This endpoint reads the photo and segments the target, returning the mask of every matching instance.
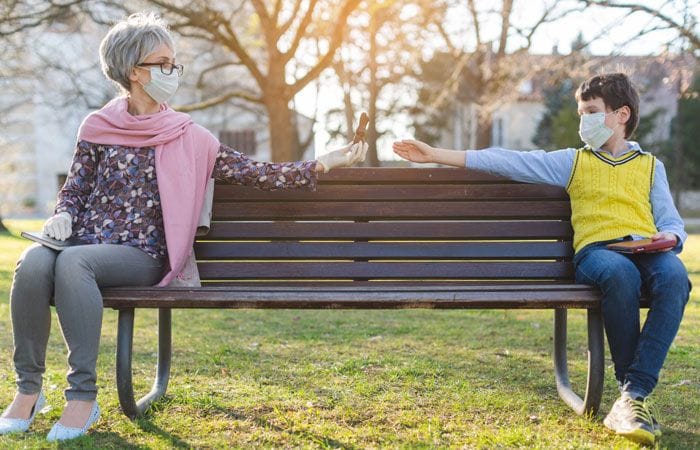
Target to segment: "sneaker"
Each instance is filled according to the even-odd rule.
[[[658,415],[654,406],[648,397],[644,400],[644,404],[651,419],[652,423],[652,428],[654,435],[658,438],[662,436],[661,426],[655,417]]]
[[[624,393],[614,404],[610,412],[604,420],[604,425],[613,431],[617,434],[637,443],[647,445],[653,445],[656,439],[656,435],[653,423],[654,419],[647,407],[643,398],[640,397],[635,399]],[[657,422],[657,427],[660,433],[660,429]]]

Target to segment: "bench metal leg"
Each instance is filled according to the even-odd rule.
[[[132,381],[132,351],[134,316],[134,309],[119,309],[118,323],[116,377],[119,399],[122,410],[129,418],[133,419],[143,414],[153,402],[157,400],[165,394],[169,379],[171,356],[171,311],[168,307],[159,309],[159,334],[157,372],[155,380],[151,391],[137,402],[134,397]]]
[[[555,309],[554,354],[555,376],[558,393],[565,402],[579,414],[587,414],[593,416],[597,414],[600,404],[603,390],[604,372],[604,345],[602,316],[600,310],[588,309],[587,314],[588,338],[588,366],[587,383],[585,395],[582,399],[572,390],[568,375],[567,354],[567,309]]]

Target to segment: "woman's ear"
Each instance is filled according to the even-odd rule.
[[[132,67],[132,68],[129,75],[129,79],[132,83],[139,82],[143,83],[143,81],[139,80],[138,72],[136,67]]]

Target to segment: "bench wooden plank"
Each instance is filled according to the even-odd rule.
[[[196,243],[195,250],[197,258],[201,260],[224,259],[348,259],[357,258],[380,259],[460,259],[464,258],[479,259],[530,259],[571,258],[573,254],[571,242],[500,242],[488,243],[462,242],[446,243],[442,242],[422,243],[413,243],[344,242],[322,243],[272,242],[266,243],[228,242],[204,242]]]
[[[568,220],[488,221],[441,221],[419,222],[415,221],[350,223],[346,222],[294,222],[290,221],[270,222],[212,222],[209,233],[205,236],[197,237],[198,241],[229,239],[270,239],[285,240],[376,239],[399,240],[498,239],[561,239],[570,241],[572,236],[571,224]]]
[[[476,279],[502,278],[511,279],[526,278],[571,279],[574,273],[571,262],[528,262],[523,263],[501,262],[478,263],[474,262],[431,263],[425,262],[251,262],[202,262],[198,264],[201,279],[288,279],[295,278],[318,279],[328,278],[341,279],[350,279],[354,278],[369,279],[435,278]]]
[[[155,308],[207,308],[304,309],[374,309],[421,308],[451,309],[458,308],[516,308],[520,309],[589,308],[598,306],[599,295],[591,289],[507,290],[491,291],[487,289],[437,290],[377,290],[318,288],[313,290],[288,288],[284,289],[266,289],[262,287],[254,290],[221,288],[132,290],[118,289],[104,290],[103,297],[105,307],[120,308],[133,306]]]
[[[409,199],[413,201],[466,200],[505,200],[509,199],[568,200],[568,196],[565,190],[557,186],[526,184],[499,184],[469,185],[465,184],[425,185],[366,185],[340,184],[319,186],[318,191],[302,190],[298,191],[280,190],[271,192],[251,189],[243,186],[218,184],[215,190],[216,202],[268,202],[291,201],[336,201],[340,199],[347,201],[405,201]]]
[[[415,219],[420,218],[432,220],[445,219],[474,219],[489,218],[512,219],[523,218],[527,219],[546,218],[568,220],[571,214],[569,201],[524,201],[520,202],[508,201],[480,202],[476,201],[464,202],[407,202],[283,202],[255,203],[215,203],[213,209],[213,220],[283,220],[292,219],[296,220],[325,219],[353,220],[364,219],[369,220],[392,219]]]
[[[436,169],[424,168],[382,168],[371,167],[367,168],[337,168],[327,174],[319,174],[319,184],[327,185],[341,183],[382,184],[411,183],[420,183],[429,184],[450,182],[457,183],[517,183],[511,180],[481,172],[460,168],[449,168],[441,167]]]

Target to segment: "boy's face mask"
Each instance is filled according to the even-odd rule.
[[[609,113],[599,112],[598,113],[582,114],[580,119],[579,134],[583,142],[595,150],[604,145],[613,134],[614,130],[605,125],[605,118],[607,115],[617,113],[617,109]]]

